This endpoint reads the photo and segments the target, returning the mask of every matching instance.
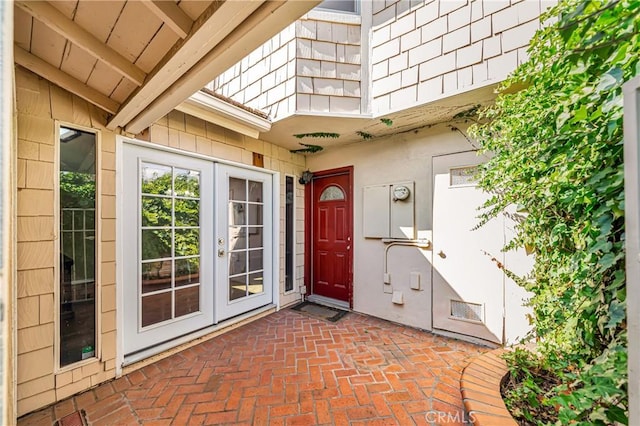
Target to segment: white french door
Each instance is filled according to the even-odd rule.
[[[213,324],[214,309],[213,302],[213,219],[214,215],[213,202],[214,187],[213,162],[124,143],[123,148],[122,240],[123,294],[123,332],[124,354],[130,354]]]
[[[216,184],[217,192],[216,203],[217,225],[215,247],[217,263],[216,282],[216,321],[220,321],[249,311],[273,302],[273,252],[272,248],[273,232],[273,200],[272,175],[258,171],[220,164],[216,164]]]

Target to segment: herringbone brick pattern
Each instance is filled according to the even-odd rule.
[[[21,419],[19,425],[50,425],[56,420],[76,410],[83,409],[90,424],[199,425],[203,424],[284,425],[391,425],[432,424],[440,420],[448,424],[463,423],[463,406],[460,391],[460,375],[466,359],[481,352],[484,348],[354,313],[349,314],[337,323],[329,323],[286,309],[186,350],[108,383]]]

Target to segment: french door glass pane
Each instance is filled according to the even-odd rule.
[[[183,316],[200,310],[200,287],[199,283],[200,247],[200,171],[143,162],[142,168],[141,189],[143,194],[141,200],[142,227],[141,232],[141,291],[140,295],[141,317],[141,326],[144,327]]]
[[[167,289],[171,287],[171,260],[167,260],[163,261],[157,261],[142,263],[142,293],[154,292]]]
[[[175,168],[174,195],[179,196],[195,198],[199,198],[199,180],[200,174],[198,171]]]
[[[142,172],[142,193],[147,194],[171,195],[172,185],[172,169],[168,166],[153,164],[144,164]]]
[[[263,275],[260,271],[260,273],[253,273],[249,275],[249,294],[255,294],[264,293],[264,288]]]
[[[172,240],[171,229],[142,229],[142,260],[166,258],[171,257]]]
[[[263,201],[263,185],[261,182],[249,181],[248,180],[249,196],[249,202],[255,202],[259,203]]]
[[[175,293],[175,316],[178,317],[186,315],[195,312],[199,311],[199,300],[200,288],[199,284],[194,286],[178,290]]]
[[[172,203],[171,198],[152,196],[142,196],[141,216],[142,222],[142,226],[149,227],[162,227],[171,225],[171,217]]]
[[[199,257],[191,257],[193,258],[179,259],[175,259],[175,286],[181,286],[194,284],[199,282]]]
[[[263,269],[263,252],[262,248],[257,250],[253,250],[249,251],[249,272]]]
[[[234,275],[241,274],[246,272],[246,252],[247,251],[243,250],[238,252],[230,252],[230,263],[229,274]]]
[[[248,227],[249,237],[249,248],[263,248],[263,228],[255,227]]]
[[[242,179],[234,178],[229,178],[229,200],[240,201],[246,201],[246,181]]]
[[[246,296],[246,279],[247,279],[246,275],[243,275],[235,277],[229,277],[229,300],[234,300],[242,298]]]
[[[168,320],[172,318],[172,308],[171,303],[172,299],[172,295],[171,291],[147,296],[142,298],[142,326],[144,327]]]
[[[246,228],[242,227],[238,227],[230,226],[229,231],[230,251],[236,250],[243,249],[247,247],[246,238]]]

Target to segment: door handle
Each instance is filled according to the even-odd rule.
[[[439,257],[443,258],[443,259],[447,257],[445,253],[441,250],[440,250],[438,254]]]
[[[218,257],[223,257],[225,254],[225,250],[223,248],[219,248],[221,249],[218,249]]]

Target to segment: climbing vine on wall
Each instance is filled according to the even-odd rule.
[[[533,336],[538,343],[537,353],[528,356],[539,358],[563,382],[551,392],[539,396],[538,403],[552,407],[562,424],[609,424],[626,421],[628,410],[627,385],[627,342],[625,312],[623,142],[622,84],[640,72],[640,0],[562,0],[546,17],[548,25],[535,36],[530,46],[529,57],[502,86],[503,92],[494,105],[482,113],[485,124],[472,129],[483,150],[493,155],[481,172],[480,186],[492,194],[484,219],[500,214],[508,205],[517,205],[526,213],[517,225],[518,235],[506,248],[527,246],[534,249],[535,264],[531,275],[517,279],[532,295],[530,304],[535,315]],[[510,94],[508,89],[517,86],[525,88]]]

